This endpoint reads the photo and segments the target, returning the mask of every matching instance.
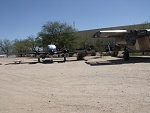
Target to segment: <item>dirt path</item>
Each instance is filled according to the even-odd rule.
[[[0,63],[3,63],[0,66],[0,113],[149,113],[150,111],[150,59],[144,60],[144,61],[140,59],[136,62],[125,62],[120,60],[116,58],[107,57],[101,58],[96,58],[87,57],[87,61],[71,61],[71,60],[65,63],[59,63],[55,62],[52,64],[40,63],[36,63],[37,59],[17,58],[0,58]],[[23,64],[13,64],[17,60],[21,60]]]

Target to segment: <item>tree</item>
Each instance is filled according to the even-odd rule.
[[[30,37],[29,35],[27,39],[20,40],[22,39],[18,40],[19,39],[14,40],[14,44],[13,45],[14,49],[16,52],[17,53],[23,53],[27,52],[34,51],[38,48],[36,47],[40,47],[41,43],[40,44],[39,39],[31,35]]]
[[[24,41],[26,41],[28,45],[27,45],[30,51],[37,51],[37,49],[39,49],[42,45],[41,40],[38,39],[40,38],[35,37],[32,35],[28,36],[28,38]]]
[[[103,43],[101,39],[97,39],[99,40],[96,40],[94,47],[96,51],[100,53],[100,57],[102,57],[102,52],[106,50],[105,49]]]
[[[11,54],[13,49],[12,48],[12,41],[11,41],[8,39],[3,39],[5,40],[0,40],[0,45],[1,51],[5,54],[6,54],[7,57]]]
[[[13,47],[16,53],[21,53],[29,51],[28,50],[27,44],[25,43],[27,43],[26,40],[16,39],[14,41]]]
[[[76,30],[71,26],[66,24],[67,23],[62,23],[55,21],[57,22],[48,22],[42,26],[42,30],[39,34],[39,36],[42,41],[43,47],[47,47],[47,45],[51,44],[55,44],[59,50],[64,49],[72,49],[76,47],[77,41],[77,36],[75,34]]]

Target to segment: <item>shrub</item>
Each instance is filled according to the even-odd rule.
[[[118,53],[118,51],[112,51],[111,56],[113,57],[117,57]]]
[[[74,53],[69,53],[69,57],[73,57]]]
[[[95,51],[91,53],[91,56],[96,56],[96,52]]]
[[[77,55],[77,60],[84,60],[84,58],[86,55],[86,53],[84,52],[79,52]]]

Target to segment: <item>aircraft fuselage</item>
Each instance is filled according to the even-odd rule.
[[[126,40],[125,39],[117,38],[116,40],[116,44],[123,45],[125,45],[133,51],[146,52],[150,52],[150,36],[141,36],[143,37],[138,37],[136,40],[136,41],[135,45],[128,45]]]

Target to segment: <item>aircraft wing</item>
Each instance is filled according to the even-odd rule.
[[[146,29],[144,30],[104,30],[96,32],[93,36],[93,38],[118,38],[123,37],[127,35],[137,36],[150,35],[150,29]]]
[[[25,54],[48,54],[48,52],[40,51],[39,52],[35,51],[33,52],[29,52]]]
[[[53,54],[58,54],[71,53],[76,53],[89,51],[92,49],[90,48],[86,49],[78,50],[68,50],[58,51]]]
[[[80,51],[74,50],[64,50],[62,51],[58,51],[53,53],[56,54],[63,54],[70,53],[68,54],[78,53]]]
[[[17,53],[21,55],[32,54],[37,54],[35,55],[44,54],[48,54],[48,53],[43,51],[37,52],[38,51],[35,51],[31,52],[23,52]]]

